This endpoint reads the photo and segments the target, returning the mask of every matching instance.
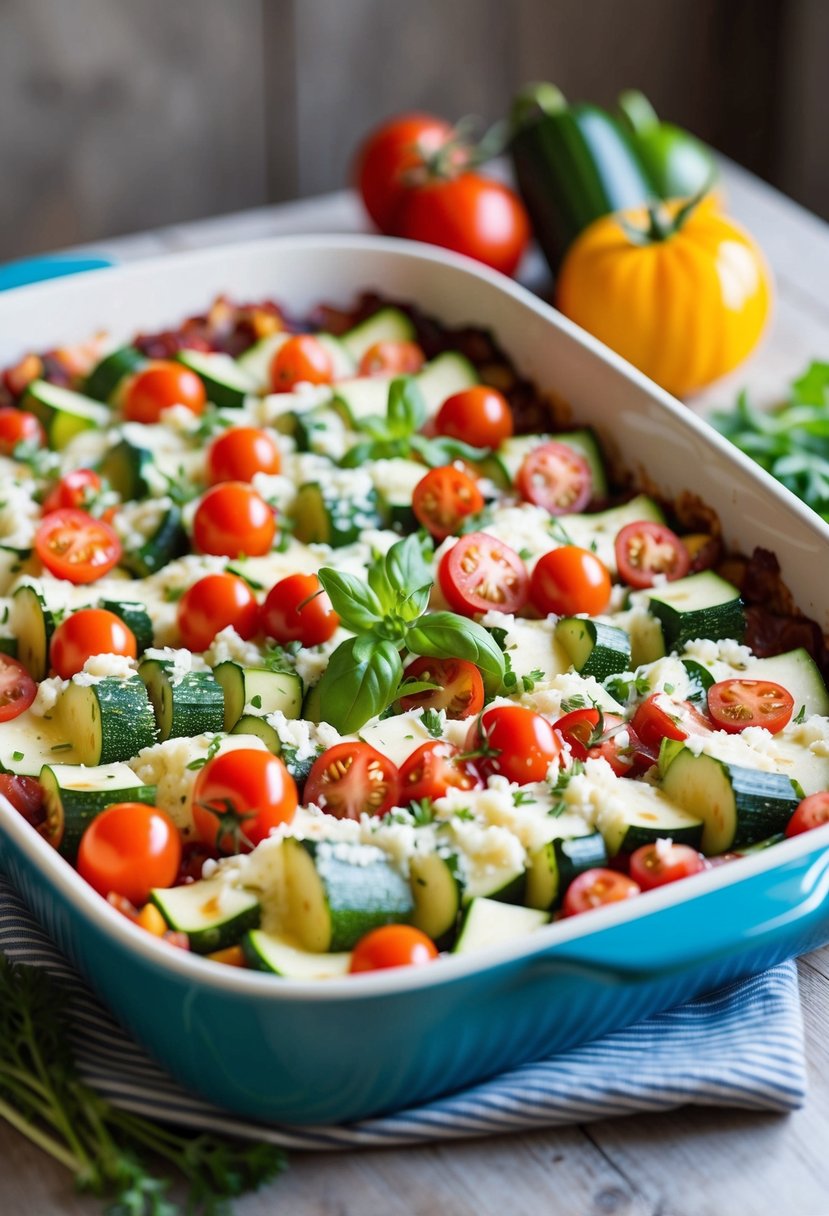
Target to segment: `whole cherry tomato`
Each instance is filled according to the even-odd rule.
[[[786,836],[791,837],[810,830],[823,826],[829,822],[829,791],[821,791],[810,795],[801,801],[792,816],[786,828]]]
[[[271,588],[261,608],[261,628],[264,633],[282,645],[297,641],[304,647],[320,645],[331,638],[339,626],[339,617],[334,611],[329,598],[316,575],[298,573],[282,579]]]
[[[82,670],[87,659],[97,654],[113,654],[133,658],[137,657],[137,645],[135,636],[119,617],[107,610],[96,608],[79,609],[65,617],[52,636],[50,648],[50,662],[57,675],[64,679],[69,679]]]
[[[482,385],[477,385],[452,395],[443,402],[436,417],[435,423],[437,434],[457,439],[476,447],[495,448],[513,435],[513,420],[512,411],[505,397],[497,389]]]
[[[251,482],[256,473],[279,474],[281,466],[280,452],[275,442],[265,431],[255,427],[241,426],[228,429],[215,438],[208,449],[207,458],[207,474],[210,485],[228,481]]]
[[[196,545],[202,553],[231,557],[264,555],[270,551],[276,530],[273,510],[249,484],[237,481],[228,481],[214,486],[205,493],[196,510],[193,522],[193,534]]]
[[[439,955],[435,945],[427,935],[412,926],[400,924],[393,924],[380,927],[365,935],[354,948],[349,968],[351,973],[367,972],[402,966],[423,965],[431,962]]]
[[[572,616],[582,613],[594,615],[604,612],[609,604],[612,585],[608,570],[594,553],[573,545],[564,545],[541,556],[533,571],[530,584],[530,600],[539,613],[545,616],[552,613],[563,616]]]
[[[271,386],[274,392],[290,392],[297,383],[324,384],[330,383],[334,376],[333,360],[327,348],[313,335],[304,334],[292,337],[279,347],[271,362],[270,369]]]
[[[486,710],[471,726],[466,742],[466,752],[481,753],[476,759],[476,766],[484,776],[500,775],[520,785],[545,780],[550,766],[560,761],[563,751],[562,740],[547,719],[530,709],[519,705],[505,705]]]
[[[1,407],[0,412],[0,455],[12,456],[18,444],[25,443],[41,447],[46,443],[46,437],[42,426],[35,414],[12,407]]]
[[[641,890],[637,883],[622,873],[607,868],[594,868],[578,875],[567,888],[563,903],[563,909],[565,916],[577,915],[612,903],[619,902],[640,894]]]
[[[258,607],[254,596],[247,584],[242,578],[229,572],[208,574],[190,586],[179,602],[177,610],[177,621],[182,643],[192,651],[203,651],[209,647],[217,633],[230,626],[244,639],[250,639],[258,630]]]
[[[145,904],[153,887],[165,888],[172,885],[178,873],[181,855],[181,839],[178,829],[166,813],[158,808],[141,803],[115,803],[98,815],[86,828],[80,842],[77,861],[78,872],[98,893],[105,897],[111,892],[130,900],[135,905]]]
[[[359,364],[358,376],[413,375],[421,369],[425,361],[424,352],[416,342],[403,340],[388,340],[375,343],[363,354]]]
[[[248,853],[281,824],[292,822],[298,803],[296,784],[281,759],[267,751],[255,749],[238,749],[214,756],[199,770],[193,789],[193,819],[196,832],[201,840],[227,854]]]
[[[183,365],[173,361],[158,361],[151,364],[135,375],[128,385],[123,404],[123,415],[130,421],[147,424],[157,423],[163,410],[180,404],[197,415],[203,412],[207,399],[204,384],[196,373]]]

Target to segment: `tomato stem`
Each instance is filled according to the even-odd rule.
[[[712,184],[710,179],[671,216],[662,201],[653,200],[646,205],[647,222],[646,227],[632,221],[620,213],[619,221],[626,234],[633,244],[643,246],[668,240],[677,234],[695,211],[709,192]]]

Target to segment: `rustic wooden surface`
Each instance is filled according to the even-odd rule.
[[[534,1216],[553,1212],[565,1216],[801,1216],[828,1216],[829,1206],[829,946],[799,962],[811,1089],[804,1109],[788,1117],[689,1107],[672,1113],[603,1121],[583,1126],[442,1146],[342,1154],[292,1154],[288,1172],[268,1189],[237,1202],[236,1216],[261,1216],[278,1211],[297,1216],[445,1216]],[[725,179],[733,211],[762,240],[778,280],[778,307],[772,330],[763,348],[746,367],[699,399],[699,406],[730,403],[736,387],[747,383],[758,400],[773,400],[811,357],[829,357],[829,228],[740,170],[726,165]],[[290,206],[260,210],[96,246],[124,259],[183,248],[285,232],[355,230],[363,223],[355,199],[341,194]],[[0,1153],[7,1166],[0,1174],[0,1213],[4,1216],[90,1216],[101,1210],[96,1200],[74,1194],[64,1172],[5,1125],[0,1123]],[[541,268],[530,260],[524,273],[537,281]]]

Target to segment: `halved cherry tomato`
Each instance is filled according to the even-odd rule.
[[[232,557],[264,555],[270,551],[276,531],[274,513],[261,496],[248,484],[236,480],[215,485],[205,493],[198,505],[193,521],[193,537],[201,553]]]
[[[130,421],[146,424],[153,424],[159,422],[162,411],[176,405],[182,405],[198,416],[203,412],[207,399],[204,384],[196,373],[178,362],[161,360],[152,363],[133,377],[127,388],[123,404],[123,416]]]
[[[673,843],[666,839],[640,847],[630,856],[630,876],[643,891],[654,889],[703,871],[705,867],[705,861],[699,852],[687,845]]]
[[[404,711],[419,709],[445,710],[447,719],[458,720],[479,713],[484,704],[484,686],[480,671],[472,662],[459,659],[437,659],[429,657],[419,657],[406,667],[406,679],[436,684],[435,690],[427,690],[402,697],[400,703]]]
[[[711,723],[700,714],[690,702],[674,703],[665,693],[653,693],[636,708],[631,725],[644,746],[658,751],[663,738],[681,741],[692,735],[707,734],[712,730]]]
[[[24,712],[34,701],[37,691],[37,686],[25,667],[17,660],[0,652],[0,723],[14,719]]]
[[[583,510],[591,499],[593,490],[591,472],[585,458],[566,445],[555,441],[548,441],[531,450],[523,460],[516,477],[516,488],[526,501],[542,507],[554,515],[577,513]]]
[[[100,476],[93,469],[81,468],[66,473],[50,491],[43,503],[43,514],[46,515],[58,510],[66,508],[84,509],[91,499],[101,491],[102,485]]]
[[[451,535],[455,535],[464,519],[483,510],[484,498],[474,478],[452,465],[431,469],[416,485],[413,493],[412,508],[419,523],[437,539],[442,540]]]
[[[572,881],[567,889],[563,903],[564,916],[573,916],[616,902],[625,900],[641,893],[640,886],[626,875],[607,868],[595,868],[583,872]]]
[[[802,800],[791,817],[786,829],[786,836],[791,837],[822,826],[829,823],[829,791],[821,791],[810,795]]]
[[[794,709],[794,700],[791,694],[779,684],[764,680],[734,678],[715,683],[708,690],[708,711],[716,726],[730,733],[738,733],[749,727],[762,727],[775,735],[789,723]]]
[[[554,723],[554,729],[568,745],[574,758],[583,761],[587,758],[589,748],[597,742],[597,729],[601,720],[601,716],[597,708],[586,707],[574,710],[565,714]]]
[[[424,352],[418,344],[412,341],[400,340],[387,340],[375,343],[364,353],[360,361],[358,371],[359,376],[395,375],[414,375],[421,369],[425,361]]]
[[[278,349],[271,362],[270,369],[271,386],[274,392],[290,392],[297,383],[324,384],[330,383],[334,376],[333,360],[328,350],[314,335],[302,334],[290,338]]]
[[[202,878],[204,865],[207,860],[217,860],[220,855],[218,850],[200,840],[191,840],[183,842],[181,860],[179,868],[174,884],[175,886],[188,885]]]
[[[50,647],[50,662],[56,673],[61,679],[69,679],[82,670],[85,663],[92,656],[102,654],[113,654],[133,658],[137,657],[137,645],[135,636],[119,617],[106,609],[86,608],[71,613],[57,627],[52,637]]]
[[[425,742],[413,752],[399,769],[401,802],[406,803],[426,798],[433,799],[444,796],[448,789],[472,790],[482,788],[483,780],[471,760],[459,759],[463,754],[460,748],[441,740]]]
[[[621,716],[610,712],[602,713],[595,707],[585,707],[568,713],[554,723],[554,729],[569,746],[572,757],[581,761],[591,758],[604,758],[617,776],[624,776],[631,772],[636,764],[636,748],[638,743],[630,727]]]
[[[307,779],[304,792],[304,802],[315,804],[337,818],[359,819],[362,814],[381,816],[398,803],[400,785],[398,769],[390,759],[366,743],[360,742],[343,742],[329,748],[314,762]]]
[[[316,575],[298,573],[282,579],[271,588],[262,606],[260,617],[262,631],[282,645],[297,641],[306,647],[321,645],[333,636],[339,625],[339,618],[332,606],[330,599]]]
[[[217,436],[210,445],[207,455],[207,474],[210,485],[228,481],[251,482],[257,472],[272,475],[280,473],[281,461],[279,449],[270,435],[257,427],[231,427]]]
[[[438,580],[445,599],[454,611],[469,616],[495,609],[508,614],[514,614],[525,605],[529,592],[530,578],[524,562],[516,552],[501,541],[483,532],[474,532],[460,538],[441,558],[438,570]]]
[[[651,521],[638,521],[627,525],[620,530],[615,540],[615,555],[620,576],[630,586],[641,590],[654,586],[656,576],[662,576],[669,581],[674,581],[687,575],[690,565],[690,556],[680,538],[667,526]]]
[[[402,966],[423,965],[429,963],[438,956],[438,951],[429,937],[411,925],[393,924],[380,927],[372,931],[359,940],[353,951],[349,969],[352,974]]]
[[[436,430],[438,434],[454,438],[480,448],[495,448],[513,435],[513,415],[507,399],[497,389],[482,385],[477,385],[452,395],[443,402],[436,417]]]
[[[0,455],[11,456],[19,443],[31,444],[40,447],[46,443],[46,437],[42,426],[35,414],[12,407],[1,407],[0,412]]]
[[[46,817],[43,788],[35,778],[7,773],[0,773],[0,793],[22,816],[32,827],[39,828],[45,823]]]
[[[563,616],[573,616],[580,613],[600,614],[608,607],[612,588],[609,572],[599,558],[591,551],[572,545],[566,545],[552,550],[541,557],[534,568],[531,578],[529,598],[538,612],[545,616],[552,613]]]
[[[250,851],[280,825],[292,821],[298,805],[297,786],[280,758],[264,750],[239,749],[220,754],[210,759],[198,773],[193,787],[193,822],[200,840],[226,854],[246,853]]]
[[[658,753],[644,746],[631,725],[616,715],[605,714],[606,729],[602,739],[588,750],[588,758],[602,758],[608,763],[616,776],[625,776],[645,772],[658,760]],[[608,718],[613,721],[608,725]]]
[[[76,584],[92,583],[106,574],[118,563],[122,554],[122,546],[117,534],[110,525],[74,508],[67,508],[50,513],[44,518],[35,534],[35,550],[42,564],[54,575]]]
[[[135,906],[145,904],[153,887],[171,887],[177,875],[181,854],[181,837],[174,823],[163,810],[141,803],[114,803],[90,822],[81,838],[77,860],[78,873],[104,898],[111,892],[130,900]]]
[[[407,113],[388,120],[370,134],[358,152],[355,165],[355,179],[365,207],[370,217],[381,231],[391,234],[395,231],[395,221],[402,202],[412,184],[411,176],[425,176],[424,164],[452,139],[453,129],[445,120],[421,113]],[[459,148],[459,155],[468,155]]]
[[[206,575],[190,586],[179,601],[177,609],[177,622],[182,643],[192,651],[203,651],[209,647],[217,633],[230,626],[244,639],[250,639],[258,630],[258,605],[252,592],[243,579],[229,572]]]
[[[472,725],[466,740],[466,753],[482,753],[476,758],[476,766],[484,776],[500,775],[520,785],[544,780],[551,765],[560,761],[563,751],[562,740],[547,719],[526,707],[515,705],[495,707],[484,712]]]

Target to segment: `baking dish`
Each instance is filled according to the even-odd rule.
[[[396,1109],[468,1084],[516,1063],[563,1049],[829,939],[829,828],[812,832],[743,861],[633,902],[556,925],[486,954],[444,960],[425,971],[403,971],[308,985],[214,966],[161,945],[110,910],[5,804],[0,807],[0,861],[38,918],[116,1013],[182,1082],[241,1115],[293,1122],[340,1121]],[[827,609],[814,578],[829,535],[821,521],[648,381],[519,287],[472,264],[441,252],[373,238],[289,238],[179,257],[8,292],[0,301],[0,362],[13,360],[26,348],[66,343],[104,326],[117,335],[173,322],[222,291],[242,299],[274,295],[301,313],[322,299],[345,303],[363,288],[411,301],[448,324],[489,326],[520,371],[568,402],[578,422],[594,425],[622,463],[668,497],[689,489],[719,513],[730,545],[749,552],[757,543],[777,552],[786,581],[800,607],[827,630]]]

